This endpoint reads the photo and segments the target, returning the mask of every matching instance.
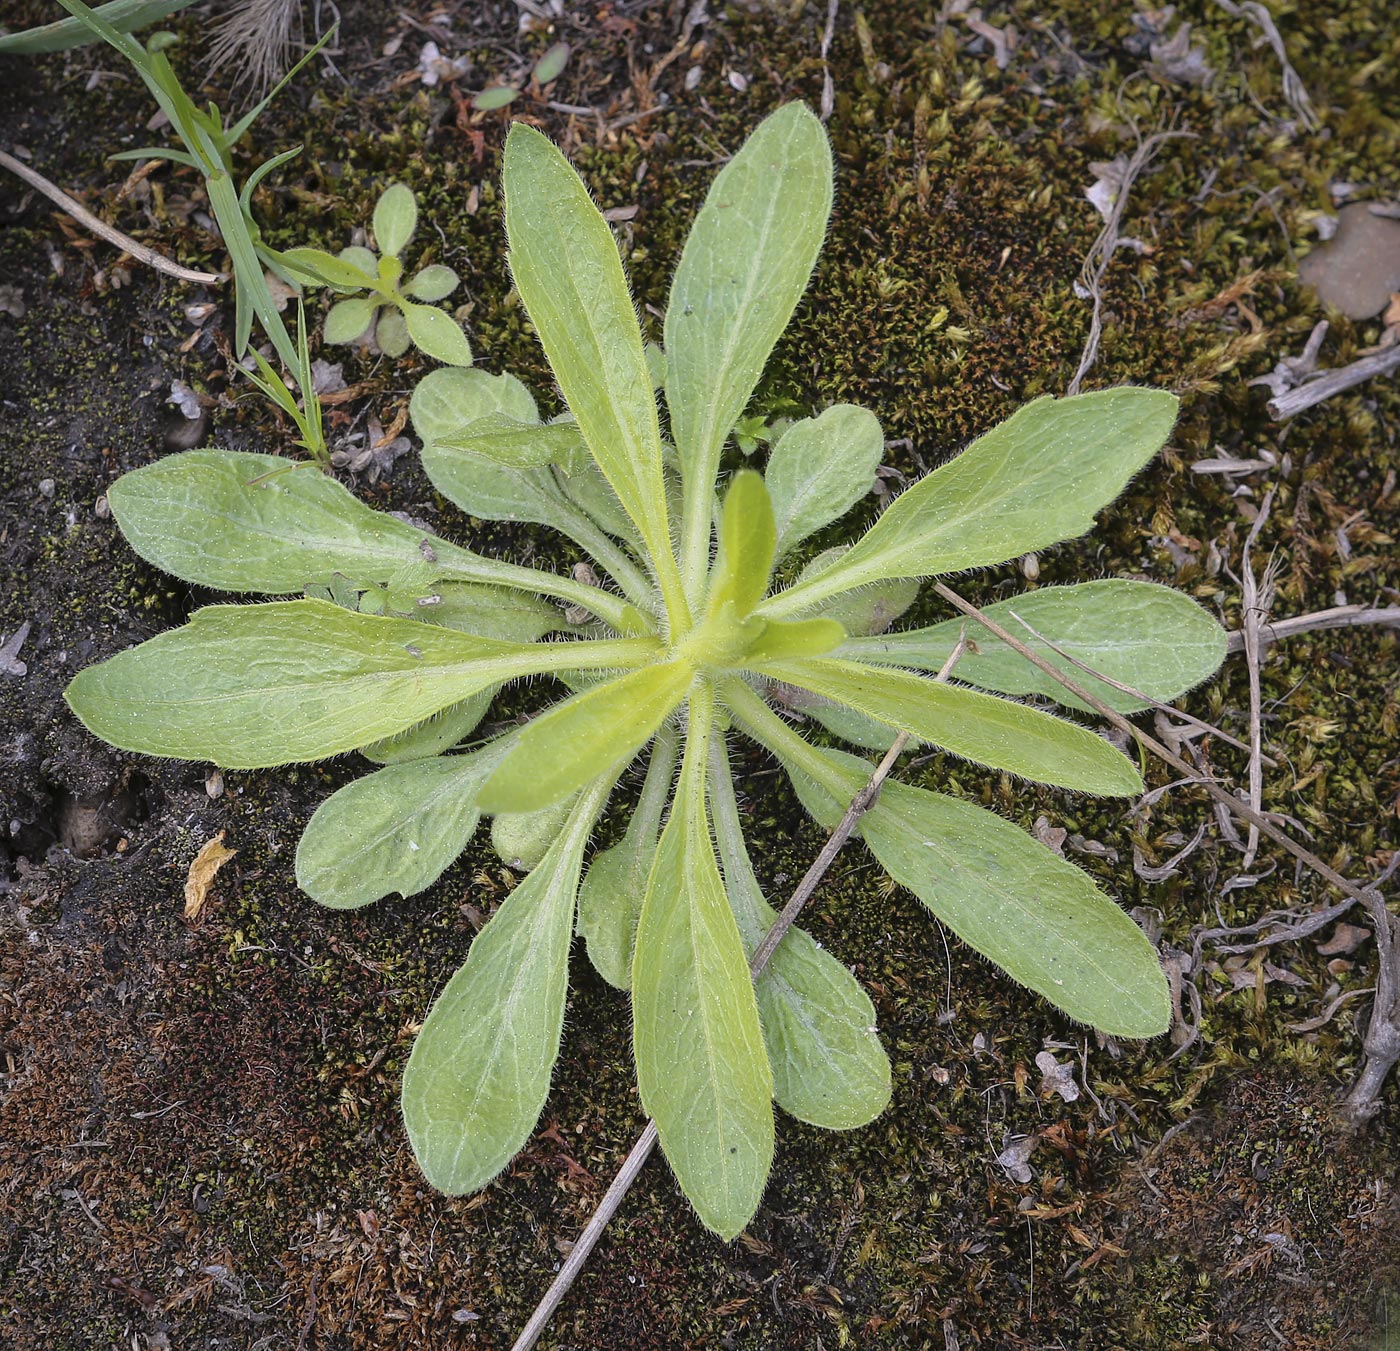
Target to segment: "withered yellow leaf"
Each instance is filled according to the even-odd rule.
[[[188,921],[196,921],[205,905],[209,888],[216,874],[225,862],[234,857],[238,851],[226,847],[223,843],[226,831],[222,830],[205,843],[191,863],[186,880],[184,915]]]

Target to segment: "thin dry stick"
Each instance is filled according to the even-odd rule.
[[[1357,359],[1345,366],[1318,374],[1305,382],[1272,398],[1267,405],[1271,416],[1281,421],[1292,417],[1304,410],[1374,377],[1400,371],[1400,346],[1395,346]]]
[[[510,1350],[531,1351],[557,1308],[583,1268],[606,1227],[656,1145],[659,1135],[654,1121],[648,1122],[551,1284]],[[870,808],[910,737],[902,732],[895,740],[864,787],[857,794],[751,958],[750,975],[757,979],[855,828],[860,816]],[[966,650],[966,642],[961,638],[934,680],[945,681]]]
[[[1262,584],[1255,576],[1250,553],[1270,513],[1275,491],[1271,487],[1260,506],[1242,549],[1241,565],[1242,591],[1242,628],[1248,683],[1250,741],[1248,767],[1248,788],[1250,805],[1257,812],[1261,811],[1263,798],[1262,749],[1262,701],[1259,634],[1262,620],[1272,604],[1274,587],[1272,563],[1266,566]],[[1242,865],[1247,870],[1252,864],[1258,850],[1259,834],[1257,827],[1250,824]]]
[[[88,230],[121,249],[135,259],[179,280],[204,285],[215,285],[226,280],[225,275],[195,271],[180,266],[104,222],[57,186],[9,153],[0,150],[0,166],[10,171],[47,197]]]
[[[1277,621],[1269,621],[1260,626],[1259,641],[1262,646],[1306,632],[1376,625],[1400,628],[1400,606],[1372,607],[1358,604],[1337,607]],[[1244,636],[1240,630],[1228,634],[1227,651],[1233,654],[1244,649]]]
[[[1067,395],[1078,395],[1083,380],[1096,359],[1102,331],[1103,281],[1121,240],[1120,227],[1132,186],[1149,165],[1162,145],[1172,139],[1192,137],[1192,133],[1176,131],[1157,132],[1141,141],[1124,169],[1121,182],[1103,227],[1091,246],[1082,269],[1080,281],[1084,291],[1092,301],[1090,328],[1077,370],[1066,390]]]
[[[1201,777],[1199,770],[1100,700],[1015,637],[996,621],[940,581],[931,583],[934,590],[958,610],[994,634],[1020,655],[1090,706],[1114,726],[1193,782],[1198,783],[1214,798],[1246,823],[1256,825],[1262,833],[1355,902],[1369,903],[1377,893],[1375,887],[1353,883],[1276,826],[1272,821],[1209,779]]]

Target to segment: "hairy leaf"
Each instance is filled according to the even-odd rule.
[[[333,344],[347,344],[355,342],[366,332],[374,318],[378,303],[360,296],[339,301],[331,307],[324,322],[323,333],[326,342]]]
[[[425,354],[452,366],[469,367],[472,362],[471,348],[460,326],[454,318],[445,311],[428,304],[407,302],[402,310],[408,334],[415,346]]]
[[[747,616],[766,594],[774,556],[775,532],[773,510],[762,476],[751,470],[742,470],[735,474],[729,485],[721,515],[719,552],[712,574],[707,602],[711,614],[717,613],[727,604],[732,605],[734,614],[740,618]]]
[[[328,602],[307,599],[252,606],[214,606],[199,610],[185,627],[161,634],[77,675],[64,696],[88,728],[117,747],[165,757],[213,761],[227,768],[254,768],[324,758],[391,735],[484,688],[520,676],[554,670],[615,666],[646,657],[634,641],[523,645],[503,643],[411,621],[357,613]]]
[[[884,578],[925,576],[992,564],[1084,534],[1092,527],[1094,514],[1121,492],[1129,480],[1162,448],[1174,424],[1179,400],[1165,391],[1125,387],[1059,399],[1045,397],[1032,401],[899,497],[869,530],[837,563],[817,577],[770,600],[764,612],[776,616],[797,612],[817,600]]]
[[[632,976],[635,1060],[643,1108],[656,1120],[661,1146],[686,1196],[705,1225],[727,1240],[737,1235],[755,1214],[771,1164],[774,1146],[773,1085],[754,992],[735,919],[716,863],[705,806],[704,761],[709,729],[692,727],[678,792],[658,846],[638,926]]]
[[[381,253],[389,257],[397,257],[412,237],[417,225],[417,207],[413,192],[401,182],[390,186],[377,201],[372,218],[375,241]]]
[[[560,800],[609,769],[620,770],[652,736],[681,701],[693,675],[684,663],[669,662],[643,667],[567,699],[528,724],[517,736],[515,748],[488,782],[482,796],[483,809],[490,812],[531,812]]]
[[[1047,587],[984,607],[986,613],[1030,649],[1116,711],[1131,714],[1149,706],[1089,674],[1053,650],[1051,644],[1104,675],[1162,702],[1173,700],[1214,674],[1225,657],[1226,634],[1219,624],[1191,598],[1171,588],[1147,582],[1107,579],[1060,587]],[[872,663],[887,663],[927,670],[939,670],[965,630],[977,645],[958,660],[957,679],[1010,695],[1043,695],[1069,707],[1087,709],[1086,704],[974,621],[960,618],[919,630],[849,640],[839,654]]]
[[[473,942],[466,962],[447,984],[427,1016],[405,1069],[402,1091],[404,1119],[417,1161],[429,1182],[445,1194],[460,1195],[482,1187],[504,1168],[527,1141],[546,1099],[562,1031],[575,900],[587,836],[607,794],[604,788],[585,795],[543,862],[510,893]]]
[[[802,661],[762,663],[762,673],[818,694],[967,759],[1043,783],[1099,794],[1129,795],[1142,792],[1142,780],[1133,764],[1106,740],[1076,724],[996,696],[902,672],[828,658]]]
[[[378,740],[358,748],[360,753],[375,763],[386,765],[426,759],[440,755],[458,745],[479,725],[500,687],[493,685],[390,737]]]
[[[839,404],[824,411],[820,416],[793,423],[777,442],[768,459],[765,477],[772,500],[777,528],[777,554],[779,559],[813,533],[839,518],[871,491],[883,453],[883,438],[879,422],[872,413],[855,405]]]
[[[417,300],[427,303],[433,303],[443,300],[459,286],[459,276],[450,268],[440,264],[433,264],[419,270],[403,288],[405,294]]]

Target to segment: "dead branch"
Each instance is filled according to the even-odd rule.
[[[1305,382],[1270,399],[1267,409],[1275,419],[1284,420],[1376,376],[1389,374],[1400,369],[1400,345],[1360,357],[1343,367],[1319,373]]]
[[[1261,647],[1306,632],[1376,625],[1400,628],[1400,606],[1370,607],[1358,604],[1337,607],[1277,621],[1266,621],[1259,626],[1258,639]],[[1227,652],[1236,653],[1244,650],[1245,639],[1243,631],[1233,631],[1227,637]]]

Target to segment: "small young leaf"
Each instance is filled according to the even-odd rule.
[[[539,133],[517,121],[508,134],[503,178],[511,268],[519,291],[568,404],[593,455],[660,567],[672,557],[656,404],[650,386],[640,330],[613,235],[579,178],[555,146]]]
[[[1042,783],[1099,794],[1130,795],[1142,792],[1143,783],[1134,765],[1110,743],[1089,730],[1046,713],[992,695],[895,670],[826,658],[764,664],[763,673],[826,697],[962,757]]]
[[[445,265],[436,264],[421,268],[403,289],[406,295],[426,303],[435,303],[448,297],[459,285],[459,278],[455,271]]]
[[[637,931],[632,977],[635,1060],[642,1107],[657,1123],[661,1145],[683,1191],[705,1225],[725,1239],[733,1239],[754,1216],[766,1182],[774,1150],[773,1081],[743,946],[716,861],[706,814],[704,768],[709,733],[692,721],[687,753],[671,815],[658,846]]]
[[[470,346],[459,324],[443,310],[424,304],[406,303],[402,311],[411,340],[423,353],[449,365],[467,367],[473,363]]]
[[[371,278],[378,277],[378,258],[372,250],[362,246],[348,246],[339,252],[338,256],[341,261],[347,263],[356,268]]]
[[[571,797],[537,811],[518,813],[497,813],[492,822],[491,836],[492,846],[503,863],[514,869],[527,872],[535,868],[545,856],[573,810],[575,799]]]
[[[360,747],[359,752],[374,763],[388,765],[429,759],[441,755],[461,743],[479,725],[500,687],[492,685],[399,733]]]
[[[732,479],[725,497],[720,526],[720,545],[710,584],[707,607],[711,614],[717,614],[728,603],[737,618],[747,617],[766,594],[774,555],[775,527],[772,506],[762,477],[752,470],[740,470]]]
[[[529,723],[517,736],[514,749],[488,782],[482,797],[483,810],[490,812],[530,812],[561,800],[605,772],[622,770],[681,701],[693,675],[689,667],[677,661],[640,668],[571,697]]]
[[[537,424],[539,419],[536,403],[523,383],[510,374],[492,375],[478,368],[450,368],[432,371],[416,386],[410,400],[410,416],[415,432],[426,445],[449,437],[465,426],[493,415],[499,415],[523,424]]]
[[[476,111],[494,111],[505,107],[514,102],[519,95],[519,90],[508,86],[493,86],[477,93],[471,100],[472,106]]]
[[[643,656],[635,641],[521,645],[498,642],[416,622],[357,613],[323,600],[300,600],[252,606],[213,606],[197,611],[187,626],[163,633],[78,674],[64,696],[86,726],[114,746],[153,755],[215,762],[226,768],[255,768],[325,758],[391,735],[488,686],[529,674],[625,664],[628,650]]]
[[[578,896],[577,932],[585,939],[589,957],[599,974],[617,989],[630,990],[635,934],[657,845],[662,814],[670,798],[676,759],[677,738],[674,730],[663,725],[654,741],[643,789],[622,841],[593,855]]]
[[[804,105],[793,102],[766,118],[716,177],[687,238],[673,280],[665,318],[666,394],[672,430],[687,479],[685,558],[688,579],[707,562],[710,529],[709,502],[722,445],[741,416],[772,349],[806,287],[825,233],[832,197],[832,156],[823,126]]]
[[[411,336],[408,324],[403,313],[397,308],[386,305],[381,311],[375,329],[375,343],[383,354],[393,359],[397,359],[405,354],[411,344]]]
[[[526,1143],[543,1107],[562,1032],[575,901],[587,835],[607,796],[605,788],[586,794],[542,863],[508,896],[473,942],[466,963],[450,980],[428,1014],[405,1069],[402,1092],[404,1118],[414,1153],[427,1180],[439,1190],[453,1196],[477,1190],[497,1175]]]
[[[323,334],[325,342],[340,345],[354,343],[364,336],[373,321],[377,306],[375,301],[357,297],[339,301],[328,312],[324,323]]]
[[[1051,644],[1106,676],[1162,702],[1173,700],[1213,675],[1225,657],[1226,635],[1220,624],[1186,594],[1163,585],[1122,579],[1107,579],[1060,587],[1046,587],[984,607],[986,613],[1033,651],[1116,711],[1131,715],[1149,706],[1089,674],[1052,649]],[[977,623],[959,618],[923,629],[850,640],[839,654],[870,663],[887,663],[927,670],[939,670],[964,631],[977,642],[958,662],[957,679],[1010,695],[1042,695],[1074,709],[1088,706]]]
[[[760,1016],[773,1073],[775,1102],[796,1119],[829,1129],[852,1129],[866,1124],[885,1110],[891,1095],[891,1068],[877,1034],[874,1006],[852,973],[799,927],[788,930],[756,983]],[[720,754],[710,765],[714,824],[727,891],[747,953],[751,957],[778,916],[765,900],[753,871],[743,835],[727,758]]]
[[[297,884],[319,903],[335,909],[356,909],[397,891],[408,898],[430,886],[465,848],[480,818],[475,795],[506,748],[493,746],[469,755],[423,759],[392,765],[346,785],[321,804],[308,822],[296,852]]]
[[[560,41],[552,44],[540,58],[533,69],[533,77],[542,87],[556,80],[566,67],[571,54],[571,49],[568,43]]]
[[[1095,513],[1114,499],[1164,444],[1175,422],[1178,399],[1165,391],[1127,386],[1060,399],[1045,397],[1030,402],[896,499],[873,526],[831,569],[769,601],[764,612],[775,617],[797,612],[826,597],[884,578],[927,576],[997,563],[1084,534],[1092,527]]]
[[[417,204],[412,192],[405,184],[397,183],[390,186],[380,197],[373,211],[373,233],[381,255],[397,257],[412,237],[417,225]]]
[[[814,657],[831,651],[845,640],[846,630],[833,620],[823,618],[792,621],[766,621],[760,637],[748,647],[744,659],[751,664]]]
[[[868,410],[843,403],[827,409],[820,416],[793,423],[775,445],[769,457],[765,475],[777,525],[777,556],[781,558],[807,537],[843,515],[870,492],[883,454],[883,437],[878,420]]]

